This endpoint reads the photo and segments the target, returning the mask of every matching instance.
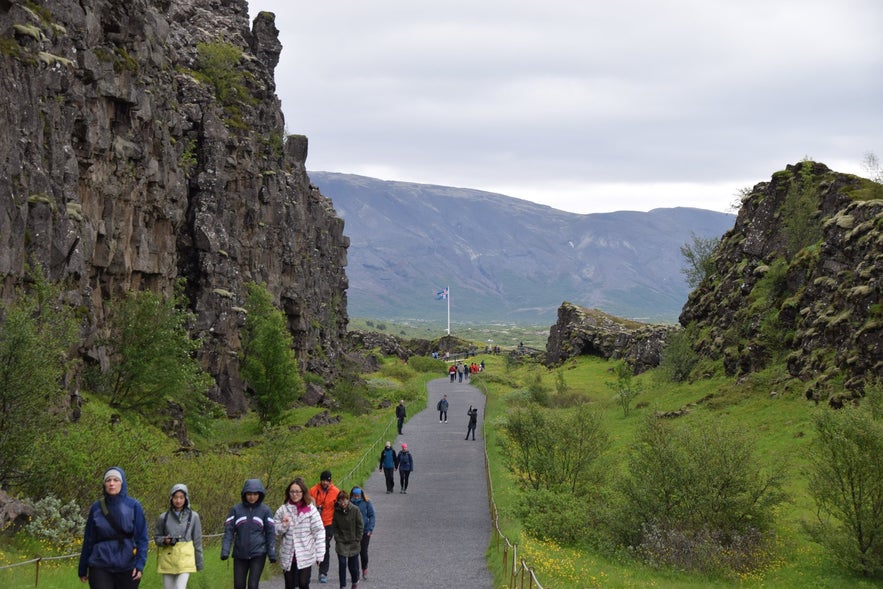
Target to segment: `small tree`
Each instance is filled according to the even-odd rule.
[[[0,308],[0,488],[11,482],[20,482],[28,476],[29,470],[26,466],[36,433],[48,426],[47,419],[53,420],[50,410],[63,398],[64,392],[61,381],[68,363],[68,351],[76,340],[77,325],[69,308],[60,303],[61,289],[49,284],[42,275],[42,269],[37,267],[30,274],[29,288],[19,290],[14,301]]]
[[[862,407],[848,407],[838,411],[822,410],[815,418],[816,437],[814,441],[815,452],[811,452],[810,491],[818,507],[819,521],[814,530],[817,541],[826,546],[845,566],[869,576],[883,574],[883,459],[883,417],[880,413],[881,383],[877,382],[867,387]]]
[[[624,506],[613,526],[620,529],[621,540],[634,547],[651,561],[688,567],[710,572],[728,562],[737,562],[742,567],[761,566],[762,553],[757,544],[765,541],[773,520],[773,508],[785,498],[781,492],[783,477],[780,469],[767,473],[758,468],[754,452],[754,442],[745,431],[721,426],[714,422],[681,424],[651,416],[644,425],[631,451],[628,472],[622,484]]]
[[[262,423],[276,425],[281,419],[284,411],[302,394],[303,384],[292,349],[293,339],[287,328],[286,316],[273,305],[271,296],[264,285],[249,283],[248,288],[248,298],[246,304],[247,317],[243,338],[243,357],[241,373],[255,394],[256,410]]]
[[[595,475],[592,467],[609,446],[609,437],[603,426],[601,415],[585,403],[572,410],[549,410],[532,403],[525,407],[517,408],[508,414],[502,425],[502,435],[499,442],[508,468],[517,479],[523,489],[536,491],[542,489],[584,492],[590,487]]]
[[[699,357],[690,342],[695,341],[696,324],[691,324],[684,330],[674,332],[669,335],[662,353],[660,365],[660,373],[671,382],[684,382],[688,380],[694,368],[698,363]]]
[[[190,337],[188,328],[194,322],[194,315],[186,307],[187,300],[183,293],[183,281],[176,285],[175,295],[169,298],[150,291],[130,292],[124,299],[111,304],[110,336],[105,343],[110,351],[111,365],[101,380],[111,406],[134,410],[161,406],[167,399],[179,402],[185,409],[188,420],[197,419],[205,407],[205,395],[213,381],[200,365],[196,357],[202,341]]]
[[[615,365],[613,371],[616,377],[616,381],[605,383],[607,387],[614,391],[617,402],[623,410],[624,417],[628,416],[630,412],[631,404],[636,396],[640,393],[641,389],[640,385],[634,381],[631,367],[625,362],[620,362]]]
[[[687,265],[681,270],[691,288],[695,288],[704,280],[715,273],[715,260],[713,255],[720,242],[720,238],[704,238],[691,233],[691,242],[681,246],[680,251]]]

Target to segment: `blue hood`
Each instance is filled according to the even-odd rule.
[[[264,499],[266,491],[262,483],[259,479],[248,479],[245,483],[241,494],[242,502],[246,503],[245,493],[259,493],[259,498],[256,504],[260,504]]]
[[[120,493],[115,497],[122,498],[127,497],[128,495],[127,479],[124,471],[121,467],[117,466],[113,466],[108,468],[104,472],[104,474],[111,470],[116,470],[120,472],[121,478],[121,489]],[[104,494],[106,499],[111,498],[104,490],[104,476],[102,476],[102,491]]]

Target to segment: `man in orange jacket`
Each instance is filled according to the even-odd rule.
[[[320,476],[320,482],[313,486],[309,492],[315,501],[321,516],[325,531],[325,555],[319,567],[319,583],[327,583],[327,576],[330,565],[330,544],[333,537],[333,528],[332,524],[335,502],[340,491],[332,482],[332,473],[328,470],[324,470]]]

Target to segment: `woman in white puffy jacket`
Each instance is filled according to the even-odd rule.
[[[285,501],[277,510],[274,517],[276,534],[283,536],[279,552],[279,562],[284,572],[285,589],[308,589],[313,564],[318,565],[323,560],[325,551],[325,529],[320,515],[303,479],[299,477],[291,482],[287,488]]]

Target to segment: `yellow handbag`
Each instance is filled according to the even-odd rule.
[[[157,572],[161,574],[178,574],[183,573],[196,572],[196,567],[194,545],[192,541],[178,541],[175,545],[167,545],[159,547],[157,559]]]

